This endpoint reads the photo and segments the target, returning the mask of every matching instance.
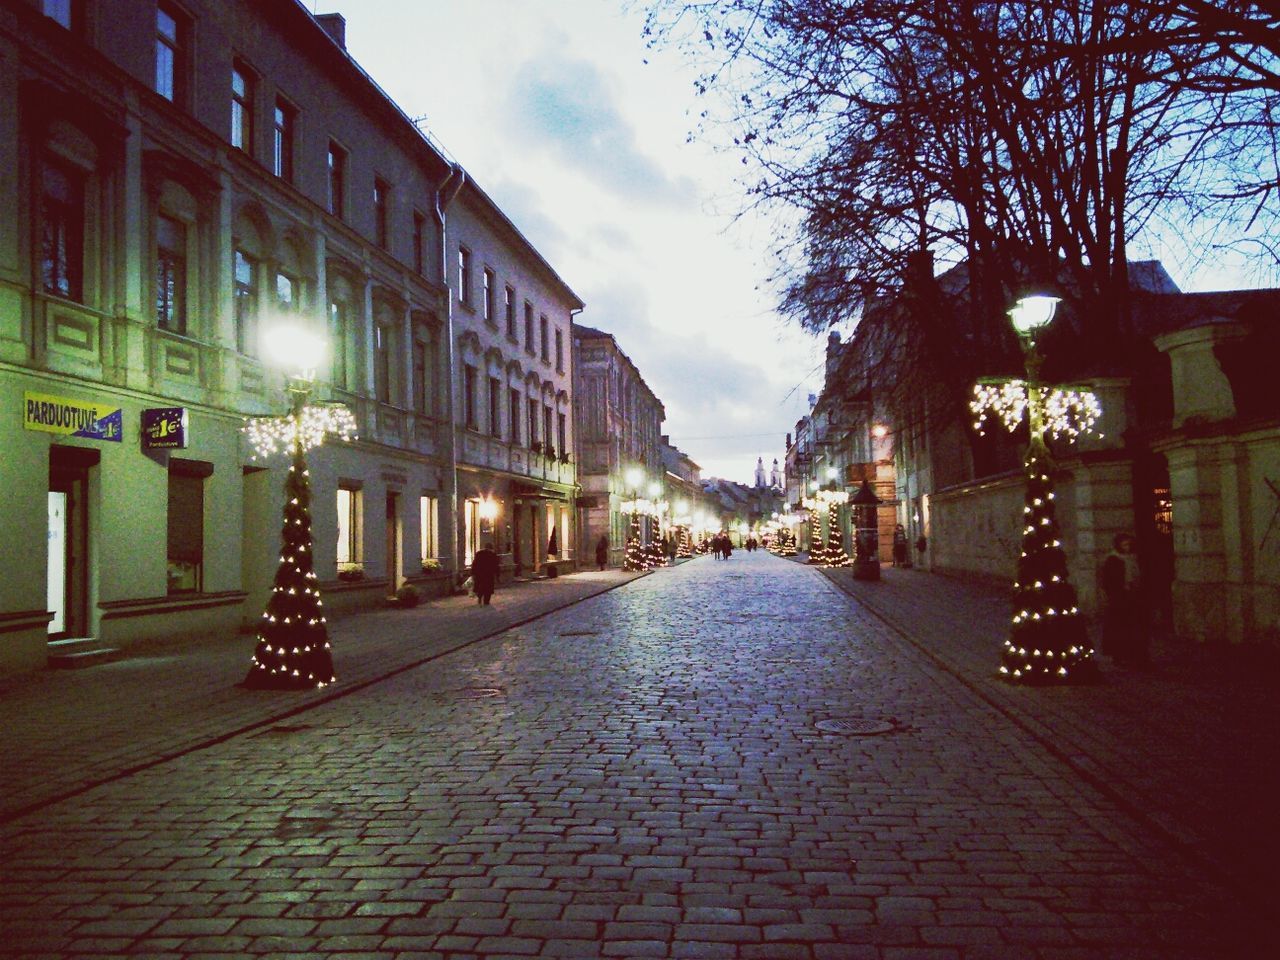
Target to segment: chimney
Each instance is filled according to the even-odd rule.
[[[345,51],[345,18],[340,14],[336,13],[316,14],[316,19],[319,24],[339,47]]]

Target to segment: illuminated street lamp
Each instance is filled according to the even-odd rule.
[[[1035,338],[1052,320],[1059,299],[1046,296],[1024,297],[1009,313],[1023,349],[1027,380],[985,381],[976,385],[970,406],[977,418],[974,426],[980,433],[988,416],[997,415],[1011,432],[1022,422],[1024,410],[1029,428],[1029,443],[1024,458],[1026,481],[1021,547],[1014,593],[1012,628],[1002,650],[1000,673],[1008,680],[1029,683],[1066,683],[1096,677],[1096,663],[1069,577],[1054,508],[1052,462],[1044,438],[1048,434],[1074,441],[1082,433],[1091,431],[1102,411],[1095,394],[1081,387],[1043,385],[1039,379],[1041,360]]]
[[[639,516],[643,509],[647,511],[648,503],[640,498],[639,492],[644,480],[643,471],[638,467],[630,467],[624,473],[624,480],[629,496],[621,505],[624,512],[630,515],[628,537],[625,550],[623,569],[629,571],[639,571],[647,569],[645,550],[642,542]]]
[[[349,410],[341,404],[308,405],[315,374],[325,356],[324,340],[298,323],[280,324],[266,331],[263,340],[265,357],[286,372],[292,412],[286,417],[253,418],[244,426],[257,458],[286,448],[292,456],[286,480],[280,558],[271,594],[257,631],[257,644],[245,685],[257,689],[306,689],[322,687],[336,680],[314,563],[310,507],[310,487],[305,452],[333,434],[349,441],[355,434],[355,422]]]

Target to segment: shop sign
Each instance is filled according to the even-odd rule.
[[[123,431],[122,409],[109,403],[102,403],[28,392],[24,392],[24,429],[104,441],[121,442]]]
[[[185,449],[188,445],[188,412],[186,408],[175,407],[151,408],[142,410],[142,445],[144,449]]]

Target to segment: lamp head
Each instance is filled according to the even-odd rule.
[[[294,319],[272,325],[263,331],[262,342],[265,358],[292,376],[308,380],[314,378],[315,372],[323,363],[326,353],[325,339]]]
[[[1009,313],[1016,332],[1023,337],[1034,336],[1038,331],[1049,324],[1053,318],[1059,298],[1043,295],[1034,295],[1021,298]]]
[[[661,492],[661,484],[656,481],[651,481],[648,486],[648,491],[650,495],[656,498]]]
[[[883,424],[875,424],[871,430],[872,436],[877,439],[882,439],[888,434],[888,427]]]
[[[624,474],[624,480],[629,488],[638,489],[643,479],[643,473],[639,467],[629,467]]]

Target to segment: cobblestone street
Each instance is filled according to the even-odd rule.
[[[1268,954],[1273,934],[1250,924],[1251,909],[1168,842],[817,571],[767,554],[736,552],[728,563],[703,558],[642,577],[273,722],[221,740],[208,730],[199,747],[0,824],[0,954],[31,959],[76,957],[231,958],[663,957],[924,960],[1256,957]],[[290,696],[237,690],[249,703]]]

